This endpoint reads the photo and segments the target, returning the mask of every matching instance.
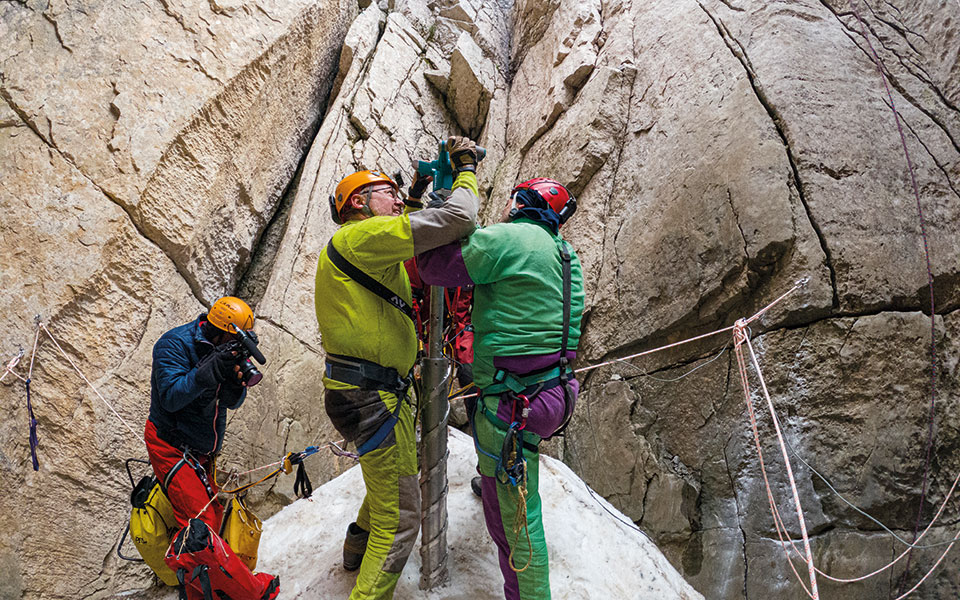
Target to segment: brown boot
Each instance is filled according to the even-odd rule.
[[[361,566],[362,560],[366,549],[369,532],[360,528],[354,521],[348,527],[343,549],[343,568],[347,571],[355,571]]]

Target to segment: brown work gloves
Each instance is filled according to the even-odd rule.
[[[451,163],[456,173],[464,171],[476,172],[477,156],[477,148],[476,143],[468,138],[459,136],[453,136],[447,140],[447,146],[450,157]]]

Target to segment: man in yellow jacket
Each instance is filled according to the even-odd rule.
[[[414,414],[408,395],[411,370],[417,355],[417,339],[411,306],[411,286],[403,262],[415,255],[463,238],[475,229],[478,204],[476,144],[467,138],[453,137],[447,143],[456,176],[451,195],[442,206],[420,210],[419,200],[429,180],[415,180],[408,202],[400,198],[398,186],[390,177],[375,171],[361,171],[343,178],[331,199],[332,217],[342,225],[319,256],[316,278],[316,312],[325,355],[325,409],[338,433],[356,444],[367,493],[355,522],[349,525],[344,546],[344,569],[360,569],[349,600],[390,599],[419,531],[420,502]]]

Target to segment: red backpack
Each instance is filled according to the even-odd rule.
[[[248,568],[229,548],[225,542],[200,519],[190,519],[188,526],[178,532],[166,553],[165,562],[176,573],[180,586],[180,599],[196,598],[206,600],[272,600],[279,594],[279,578],[265,573],[253,574]]]

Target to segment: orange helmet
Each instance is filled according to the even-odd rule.
[[[379,182],[389,183],[399,194],[399,188],[396,182],[384,173],[378,171],[368,170],[363,170],[344,177],[337,185],[334,194],[329,199],[332,219],[338,224],[342,224],[341,211],[349,198],[359,189],[367,185]]]
[[[245,302],[235,297],[228,296],[218,299],[212,306],[207,316],[208,322],[220,329],[229,333],[234,333],[239,329],[247,331],[253,328],[254,324],[253,312]]]

